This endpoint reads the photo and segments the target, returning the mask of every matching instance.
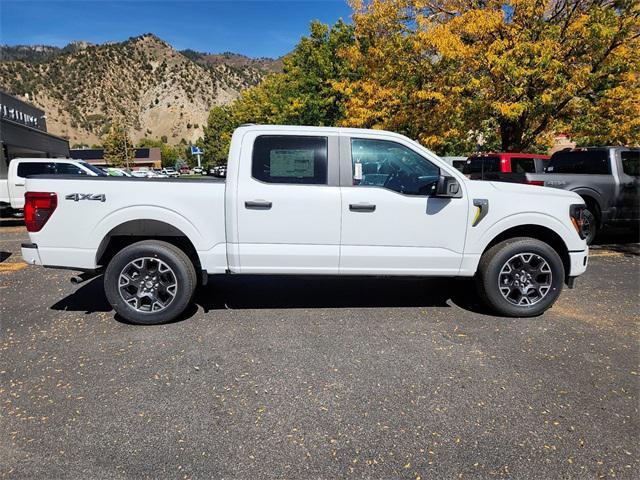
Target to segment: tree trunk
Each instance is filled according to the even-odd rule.
[[[500,120],[500,130],[502,150],[504,152],[520,152],[527,146],[523,145],[524,123],[522,118],[517,120]]]

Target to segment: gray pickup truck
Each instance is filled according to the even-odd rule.
[[[589,148],[564,150],[554,153],[545,169],[545,173],[527,173],[525,181],[527,183],[573,191],[583,198],[589,211],[587,216],[588,228],[587,242],[591,243],[600,229],[605,226],[622,226],[637,229],[640,222],[640,148],[610,147]]]

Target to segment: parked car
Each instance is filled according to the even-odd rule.
[[[187,165],[184,165],[180,167],[179,172],[181,174],[189,174],[190,169],[189,168]]]
[[[469,157],[463,166],[462,172],[469,178],[475,180],[492,180],[505,181],[519,183],[527,183],[525,174],[530,173],[543,173],[546,165],[550,157],[545,155],[522,153],[479,153]]]
[[[181,174],[172,167],[166,167],[161,170],[161,173],[165,175],[170,178],[178,178]]]
[[[210,174],[217,177],[222,177],[222,178],[226,177],[226,172],[227,170],[226,165],[219,165],[210,169]]]
[[[608,226],[619,226],[637,230],[640,222],[640,179],[639,175],[640,161],[640,148],[612,147],[593,147],[590,148],[566,149],[553,154],[544,173],[538,174],[526,174],[526,183],[571,191],[580,195],[586,204],[588,210],[585,214],[585,227],[587,231],[587,240],[589,244],[594,240],[599,230]]]
[[[204,175],[205,173],[204,169],[201,167],[194,167],[193,170],[193,174],[200,175]]]
[[[523,317],[541,314],[555,302],[564,286],[586,271],[588,251],[581,225],[584,201],[572,192],[508,183],[471,181],[427,149],[404,136],[385,131],[336,128],[250,125],[238,128],[232,136],[229,154],[230,175],[226,181],[140,181],[113,178],[43,177],[27,179],[26,225],[31,241],[21,247],[26,263],[86,271],[84,280],[104,269],[105,296],[118,314],[133,323],[152,324],[174,320],[191,302],[196,286],[215,274],[379,275],[475,277],[481,297],[490,308],[503,315]]]
[[[0,208],[4,214],[13,215],[21,215],[24,204],[25,180],[29,175],[52,174],[78,175],[89,176],[106,176],[104,172],[98,168],[84,161],[69,159],[23,158],[16,158],[10,161],[6,179],[0,179]]]
[[[109,176],[116,176],[120,177],[122,176],[126,177],[130,177],[133,175],[127,171],[121,168],[109,167],[108,167],[104,170],[106,170],[106,174]]]

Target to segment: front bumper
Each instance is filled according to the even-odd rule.
[[[588,263],[588,257],[589,249],[587,248],[583,251],[579,251],[569,252],[570,263],[570,267],[567,277],[575,277],[583,274],[586,270]]]
[[[21,254],[25,262],[30,265],[42,265],[42,261],[41,261],[39,253],[37,244],[31,243],[23,243],[21,246]]]

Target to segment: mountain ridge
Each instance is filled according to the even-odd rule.
[[[178,51],[167,42],[152,34],[145,34],[119,42],[110,42],[96,45],[85,42],[73,42],[62,48],[43,45],[0,46],[0,88],[8,93],[27,100],[45,110],[49,132],[69,139],[71,144],[99,144],[112,123],[116,121],[125,125],[133,141],[137,142],[143,138],[160,138],[171,144],[192,142],[202,135],[209,111],[215,105],[227,104],[237,97],[241,91],[260,82],[266,75],[282,70],[282,59],[252,58],[229,52],[214,54],[189,50]]]

